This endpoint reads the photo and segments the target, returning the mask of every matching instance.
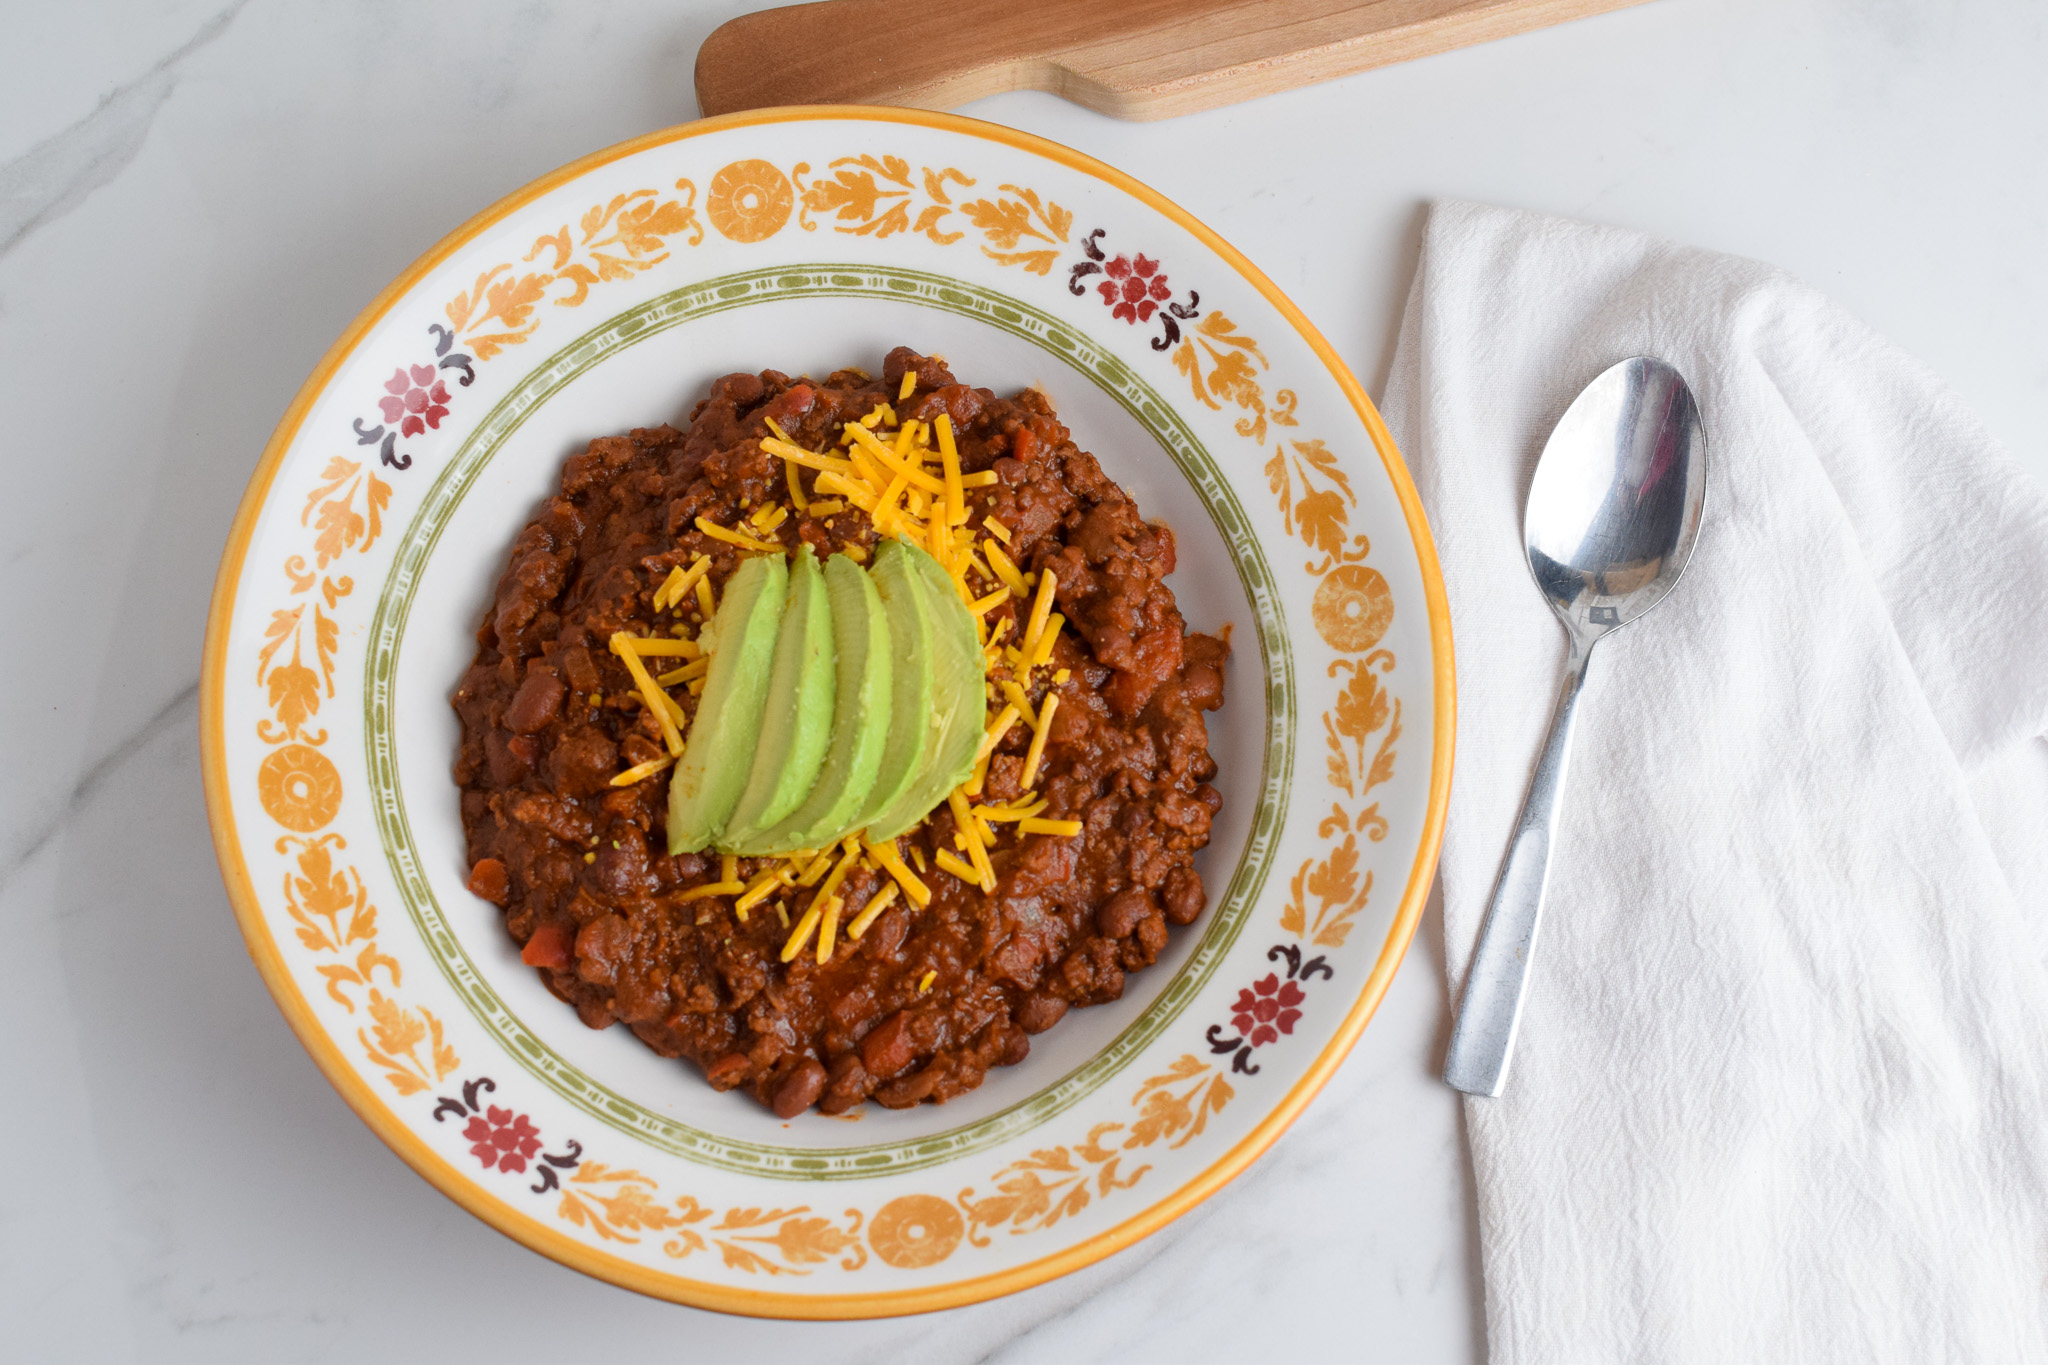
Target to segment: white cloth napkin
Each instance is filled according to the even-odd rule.
[[[1977,1362],[2048,1359],[2048,622],[2048,500],[1933,375],[1811,290],[1768,266],[1533,214],[1449,202],[1433,209],[1384,407],[1424,496],[1448,583],[1458,662],[1459,750],[1441,872],[1454,999],[1554,700],[1566,640],[1531,583],[1521,550],[1520,513],[1543,440],[1577,391],[1608,364],[1641,352],[1676,364],[1699,397],[1712,460],[1704,532],[1687,577],[1665,604],[1594,651],[1519,1049],[1504,1098],[1465,1106],[1480,1207],[1490,1349],[1494,1362]]]

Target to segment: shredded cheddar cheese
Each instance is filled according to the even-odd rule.
[[[761,874],[745,887],[735,902],[735,910],[744,918],[747,911],[792,882],[794,878],[785,867],[778,867]]]
[[[884,885],[868,902],[856,918],[847,925],[846,932],[847,939],[857,942],[876,918],[895,902],[899,893],[899,883],[891,882]]]
[[[672,757],[680,756],[684,749],[679,727],[683,717],[680,706],[657,685],[641,661],[630,640],[622,631],[611,636],[611,649],[623,661],[650,710],[655,716],[665,743]]]
[[[839,886],[860,856],[860,848],[857,838],[849,837],[845,842],[847,847],[812,899],[811,906],[815,907],[834,896]]]
[[[695,659],[702,655],[702,648],[696,641],[685,639],[663,639],[656,637],[627,637],[627,643],[634,653],[643,658],[654,657],[676,657]]]
[[[990,540],[983,542],[982,547],[989,565],[997,577],[1007,586],[1009,591],[1020,599],[1030,597],[1030,590],[1014,563],[998,544]]]
[[[1006,704],[992,723],[987,728],[977,753],[978,759],[992,752],[1001,742],[1019,717],[1019,708],[1014,704]]]
[[[1048,663],[1054,646],[1064,625],[1065,619],[1061,613],[1053,613],[1048,620],[1046,627],[1041,633],[1037,646],[1031,651],[1028,663],[1030,668],[1035,669]]]
[[[781,553],[784,548],[779,542],[768,541],[739,532],[712,522],[704,517],[700,516],[695,519],[696,529],[706,535],[741,548],[762,553]]]
[[[674,755],[670,755],[633,766],[619,773],[610,780],[610,785],[614,787],[630,787],[665,769],[676,760]]]
[[[950,416],[942,413],[935,421],[944,476],[943,488],[946,525],[950,526],[962,524],[968,516],[964,491],[965,487]]]
[[[831,867],[833,850],[828,849],[814,855],[806,864],[796,878],[795,885],[807,888],[813,886],[824,876]]]
[[[816,952],[816,962],[821,965],[829,962],[834,949],[839,917],[844,904],[843,897],[834,894],[825,905],[818,933],[818,944]]]
[[[1060,699],[1057,693],[1048,693],[1044,700],[1037,722],[1034,736],[1028,749],[1019,784],[1028,788],[1033,784],[1044,755],[1046,744],[1051,731],[1051,723]]]
[[[1027,658],[1034,654],[1049,617],[1057,584],[1056,575],[1049,570],[1041,574],[1028,623],[1024,632],[1024,642],[1021,647]]]
[[[821,473],[845,473],[853,468],[849,461],[812,452],[789,441],[776,438],[764,438],[761,443],[767,453],[780,457],[791,463],[810,468]]]
[[[682,566],[677,565],[657,588],[652,600],[653,609],[657,612],[663,611],[671,600],[688,586],[686,572]]]
[[[921,908],[930,902],[931,890],[905,865],[894,841],[883,844],[866,843],[864,847],[871,861],[891,876],[912,904]]]
[[[780,960],[785,963],[793,961],[801,951],[821,919],[821,909],[815,905],[802,915],[780,953]]]
[[[785,459],[784,464],[785,477],[792,503],[800,514],[811,515],[823,515],[811,511],[811,502],[803,491],[800,477],[797,472],[799,467],[795,462]]]
[[[976,869],[961,860],[950,850],[940,850],[935,854],[934,861],[936,866],[952,874],[960,880],[973,884],[978,883],[979,879]]]
[[[674,670],[660,674],[655,681],[663,687],[671,686],[701,678],[707,674],[712,662],[709,657],[701,657]]]
[[[1023,688],[1015,680],[1003,679],[998,684],[1002,693],[1031,727],[1035,731],[1040,728],[1040,721]]]

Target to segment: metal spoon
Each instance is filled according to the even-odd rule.
[[[1707,443],[1693,395],[1680,373],[1660,360],[1638,356],[1607,369],[1577,396],[1553,431],[1540,458],[1525,510],[1525,548],[1536,584],[1566,628],[1570,643],[1562,691],[1484,920],[1447,1057],[1445,1080],[1464,1093],[1495,1098],[1502,1092],[1515,1043],[1548,880],[1554,825],[1568,771],[1576,708],[1591,650],[1604,636],[1645,614],[1675,587],[1696,544],[1704,502]]]

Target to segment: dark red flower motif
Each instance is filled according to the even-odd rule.
[[[399,367],[385,386],[390,396],[378,400],[386,423],[399,423],[402,436],[414,436],[429,428],[438,428],[439,421],[448,414],[449,394],[432,366],[416,365],[409,368]]]
[[[1269,974],[1250,989],[1242,990],[1233,1007],[1233,1026],[1254,1048],[1273,1042],[1282,1034],[1290,1034],[1301,1013],[1296,1007],[1305,999],[1305,994],[1294,980],[1281,981],[1277,974]]]
[[[1138,254],[1134,262],[1120,254],[1102,266],[1109,278],[1096,286],[1107,304],[1112,306],[1113,316],[1134,324],[1149,321],[1159,305],[1172,295],[1166,276],[1158,272],[1160,263]]]
[[[494,1168],[513,1173],[524,1172],[528,1162],[541,1148],[538,1131],[524,1114],[515,1115],[510,1110],[492,1106],[482,1114],[471,1118],[462,1135],[472,1143],[471,1149],[486,1169]]]

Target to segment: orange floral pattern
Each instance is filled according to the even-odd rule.
[[[293,743],[272,751],[260,764],[257,777],[259,798],[266,813],[279,824],[298,833],[312,833],[330,822],[339,811],[342,794],[340,776],[332,763],[319,750],[304,744]]]
[[[255,727],[267,750],[256,771],[261,808],[285,833],[275,845],[293,864],[282,880],[283,905],[331,1000],[362,1021],[355,1034],[365,1056],[401,1096],[433,1092],[461,1067],[440,1018],[401,997],[402,965],[378,946],[378,910],[341,834],[327,830],[342,810],[343,785],[317,721],[333,689],[341,644],[340,607],[355,585],[342,566],[379,543],[393,488],[376,470],[411,467],[399,443],[437,430],[481,364],[536,335],[547,307],[580,308],[599,285],[636,277],[712,230],[737,243],[765,241],[789,225],[878,238],[915,233],[942,247],[972,239],[987,259],[1044,278],[1069,258],[1068,290],[1080,296],[1085,278],[1121,321],[1158,328],[1153,341],[1202,406],[1234,415],[1234,431],[1259,447],[1285,531],[1316,556],[1304,566],[1316,583],[1311,619],[1317,633],[1338,655],[1328,674],[1344,683],[1322,719],[1327,777],[1337,798],[1317,829],[1327,848],[1295,871],[1279,924],[1314,946],[1341,947],[1373,889],[1362,851],[1389,829],[1370,793],[1393,777],[1402,703],[1386,691],[1394,655],[1378,646],[1394,619],[1393,595],[1352,520],[1359,500],[1339,459],[1320,439],[1297,439],[1297,394],[1274,384],[1265,351],[1228,316],[1170,288],[1163,260],[1103,249],[1101,228],[1076,240],[1073,212],[1028,187],[1003,182],[990,192],[958,167],[914,166],[896,155],[865,153],[788,170],[757,159],[734,161],[711,174],[700,215],[692,180],[620,194],[534,241],[522,260],[488,266],[446,302],[430,358],[396,369],[375,401],[382,422],[354,421],[356,445],[377,448],[377,463],[332,455],[306,495],[299,521],[311,540],[283,562],[287,602],[272,612],[257,650],[256,680],[270,711]],[[1141,1181],[1151,1169],[1137,1154],[1187,1146],[1236,1098],[1227,1074],[1257,1075],[1251,1055],[1291,1032],[1311,978],[1333,975],[1326,960],[1277,944],[1267,957],[1288,964],[1242,990],[1229,1015],[1235,1034],[1212,1026],[1207,1043],[1228,1069],[1186,1053],[1133,1092],[1129,1119],[1093,1124],[1083,1139],[1032,1151],[950,1199],[918,1192],[834,1216],[797,1206],[709,1208],[687,1193],[668,1199],[650,1174],[586,1159],[575,1140],[552,1151],[526,1112],[481,1100],[496,1084],[482,1076],[437,1099],[433,1117],[463,1119],[462,1136],[484,1167],[556,1198],[555,1217],[601,1241],[632,1244],[654,1237],[672,1260],[715,1254],[724,1268],[751,1276],[807,1275],[826,1265],[922,1270],[945,1263],[961,1246],[1052,1228]]]
[[[1070,238],[1072,212],[1024,187],[1002,183],[994,193],[956,202],[955,189],[973,188],[978,181],[955,168],[920,167],[914,176],[910,164],[898,156],[864,154],[834,160],[806,186],[805,177],[813,174],[809,163],[797,162],[790,175],[801,194],[799,220],[804,230],[816,230],[819,218],[829,218],[837,232],[885,238],[901,231],[921,234],[942,247],[961,240],[971,231],[980,235],[982,252],[997,263],[1048,276]],[[952,218],[956,211],[966,224],[956,226]]]
[[[893,1199],[877,1211],[869,1227],[869,1243],[882,1262],[900,1269],[917,1269],[937,1264],[952,1254],[965,1234],[966,1225],[959,1212],[945,1200],[930,1195],[914,1194]]]
[[[540,268],[523,270],[507,261],[484,270],[443,309],[453,334],[481,361],[489,361],[508,346],[524,343],[540,325],[539,306],[551,296],[555,307],[580,307],[598,283],[632,278],[668,258],[670,239],[686,234],[693,245],[703,241],[703,228],[696,218],[694,183],[686,179],[676,181],[677,197],[667,199],[648,187],[621,194],[584,212],[573,237],[569,225],[535,239],[523,262]]]
[[[787,222],[795,202],[790,181],[770,162],[750,158],[727,165],[712,178],[706,200],[706,212],[714,227],[725,237],[739,243],[756,243],[775,235]]]

